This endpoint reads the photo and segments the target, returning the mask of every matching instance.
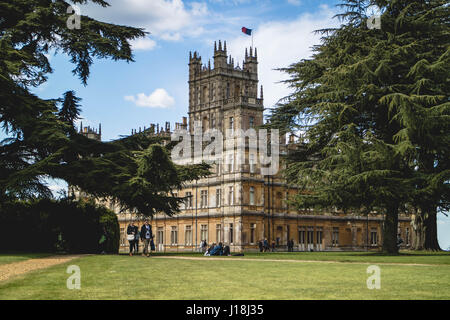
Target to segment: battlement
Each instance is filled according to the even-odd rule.
[[[79,133],[91,139],[95,139],[96,140],[101,141],[101,124],[99,124],[99,126],[98,130],[89,126],[87,126],[83,127],[83,125],[81,121],[80,126]]]
[[[146,128],[144,125],[143,130],[140,126],[139,129],[132,129],[131,131],[131,135],[139,134],[144,133],[151,135],[151,136],[168,137],[172,134],[170,122],[165,122],[165,126],[160,125],[151,123],[150,127]],[[184,116],[182,122],[178,123],[175,123],[175,129],[178,130],[182,129],[186,130],[188,129],[187,118],[185,117]]]
[[[242,68],[238,61],[236,65],[234,58],[227,54],[227,45],[225,40],[222,47],[222,41],[219,39],[218,46],[216,41],[214,44],[213,67],[211,63],[211,59],[208,60],[207,64],[202,64],[202,58],[197,51],[191,52],[189,54],[189,79],[191,80],[222,73],[229,73],[236,77],[241,77],[248,78],[250,73],[254,79],[257,79],[257,66],[258,62],[257,53],[257,49],[250,47],[249,50],[245,48],[245,58],[242,62]]]

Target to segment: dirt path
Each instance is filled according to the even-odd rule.
[[[357,261],[353,262],[345,261],[319,260],[300,260],[278,259],[263,259],[241,258],[231,258],[209,257],[193,257],[171,256],[155,256],[151,259],[169,259],[192,260],[207,260],[230,261],[253,261],[280,262],[303,263],[327,263],[356,264],[379,265],[386,265],[409,266],[439,266],[450,267],[450,265],[434,264],[427,264],[405,263],[399,263],[377,262],[361,262]]]
[[[63,256],[53,256],[45,258],[41,258],[31,259],[28,260],[0,265],[0,281],[4,281],[16,276],[22,275],[31,271],[47,268],[56,265],[64,263],[83,256],[85,255],[71,255]]]

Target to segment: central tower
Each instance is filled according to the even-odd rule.
[[[263,125],[263,91],[262,86],[258,99],[258,89],[257,50],[250,47],[249,51],[245,48],[245,59],[242,64],[242,69],[237,62],[236,66],[233,57],[227,55],[227,44],[220,41],[214,43],[213,67],[210,60],[204,65],[201,58],[197,52],[190,52],[189,57],[189,127],[192,133],[195,121],[201,121],[204,131],[210,128],[219,129],[224,133],[226,129],[241,129],[246,130],[251,127]]]

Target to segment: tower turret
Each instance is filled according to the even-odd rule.
[[[222,68],[226,68],[227,64],[227,55],[226,42],[224,42],[224,48],[222,51],[222,44],[220,40],[219,39],[219,43],[217,51],[215,48],[214,53],[214,69]],[[215,46],[216,48],[216,43]]]
[[[190,51],[189,58],[189,77],[190,79],[194,77],[200,73],[201,71],[202,65],[201,58],[196,51],[195,51],[192,57],[192,53]]]
[[[250,46],[249,55],[246,47],[245,56],[245,60],[243,66],[244,71],[247,71],[251,73],[257,73],[257,67],[258,63],[257,58],[257,50],[255,47],[255,55],[253,55],[253,48],[251,47]]]

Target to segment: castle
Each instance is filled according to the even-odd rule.
[[[169,217],[161,213],[154,216],[151,221],[155,238],[156,250],[161,251],[197,251],[203,239],[209,244],[222,242],[236,252],[258,250],[258,241],[266,239],[279,250],[286,250],[288,240],[294,240],[294,250],[314,251],[333,250],[354,250],[377,249],[382,245],[382,229],[383,217],[375,213],[368,216],[361,216],[334,211],[318,213],[310,210],[300,212],[286,201],[298,192],[296,188],[288,185],[281,175],[281,170],[275,175],[263,175],[258,161],[246,149],[245,156],[245,163],[237,164],[233,153],[227,163],[213,165],[212,173],[209,177],[187,183],[183,189],[177,191],[177,196],[187,198],[178,215]],[[220,131],[255,128],[263,125],[263,87],[258,85],[258,60],[256,48],[246,49],[243,67],[235,66],[234,59],[227,55],[226,42],[214,43],[214,64],[203,65],[201,57],[196,52],[189,54],[189,107],[188,116],[180,123],[175,124],[176,129],[188,129],[192,135],[195,123],[201,123],[203,130],[214,128]],[[138,219],[133,213],[118,213],[121,233],[121,249],[127,251],[126,228],[131,219]],[[410,220],[405,216],[399,216],[399,231],[406,247],[411,243]],[[171,137],[170,123],[166,123],[164,128],[153,124],[148,128],[144,128],[144,132]],[[287,141],[280,139],[281,154],[286,152],[295,145],[294,136],[290,135]],[[96,131],[81,128],[81,132],[93,135]],[[110,203],[110,209],[120,211]],[[134,221],[140,226],[142,221]],[[132,134],[139,132],[132,129]],[[102,139],[98,135],[93,138]]]

